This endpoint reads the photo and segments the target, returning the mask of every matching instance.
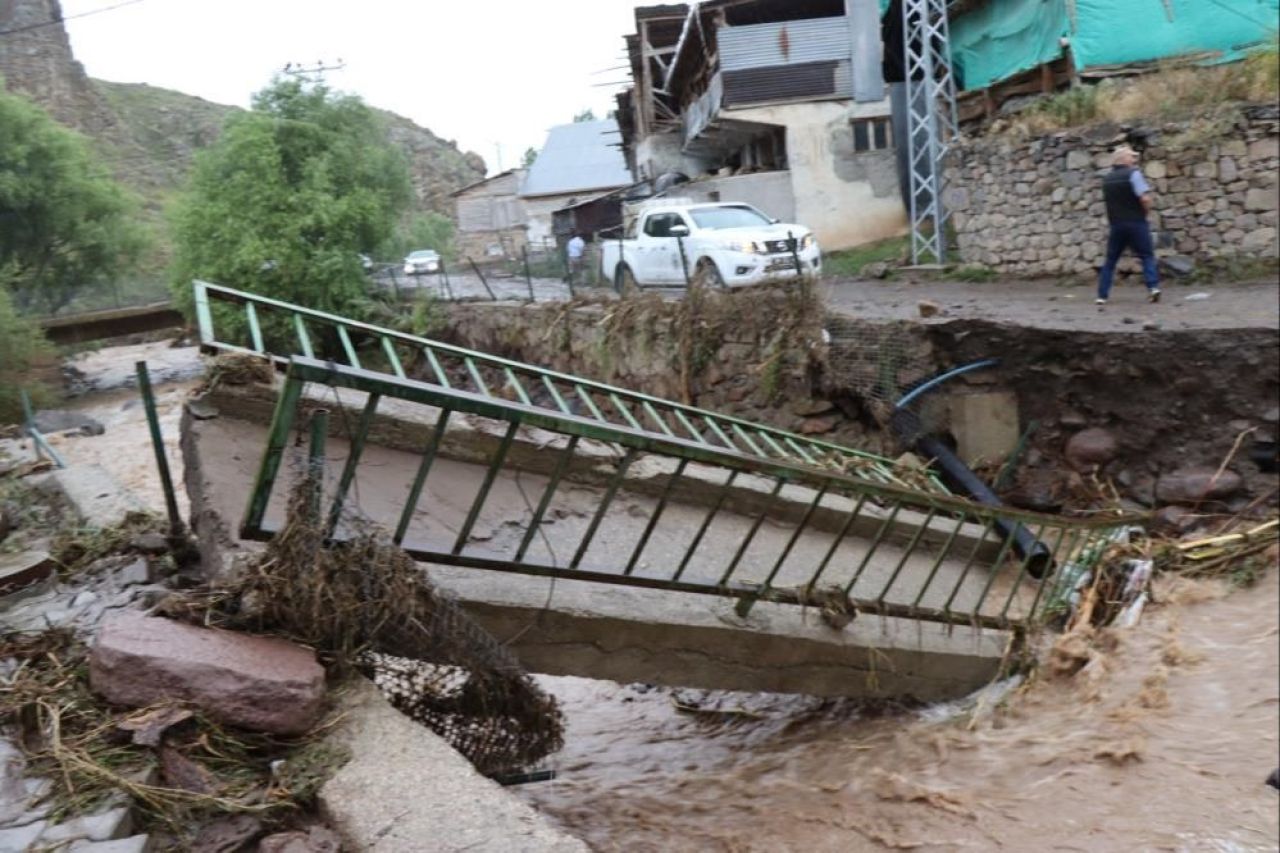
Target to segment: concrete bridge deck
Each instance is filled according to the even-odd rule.
[[[746,619],[736,616],[730,599],[467,568],[427,565],[432,581],[455,594],[470,612],[533,671],[704,688],[808,693],[816,695],[938,700],[965,694],[995,677],[1013,639],[1009,632],[862,614],[843,630],[828,627],[813,609],[759,601]],[[208,420],[184,419],[184,458],[196,529],[209,562],[222,565],[261,547],[235,538],[266,440],[265,408],[243,391],[213,398],[222,415]],[[426,540],[446,549],[456,536],[486,471],[481,463],[495,439],[474,423],[452,427],[411,523],[405,544]],[[521,431],[510,467],[499,474],[465,552],[510,559],[547,481],[548,458],[556,456],[537,430]],[[366,447],[347,501],[372,519],[396,518],[421,456],[390,445],[422,424],[393,416],[370,436],[387,442]],[[542,531],[531,543],[528,559],[564,567],[572,558],[601,496],[600,471],[593,478],[588,462],[562,483]],[[624,562],[639,539],[656,504],[662,474],[638,464],[583,558],[582,568]],[[939,607],[956,587],[955,608],[972,607],[991,580],[987,608],[997,613],[1010,601],[1010,616],[1029,606],[1035,587],[1027,585],[1010,596],[1014,573],[1007,570],[990,579],[986,569],[947,558],[919,604]],[[687,577],[715,581],[755,522],[751,497],[757,486],[744,481],[711,526],[687,567]],[[935,559],[927,547],[907,554],[891,541],[875,551],[851,592],[874,597],[898,573],[886,599],[911,604]],[[661,530],[695,530],[707,516],[712,490],[693,489],[673,500],[636,566],[636,575],[669,574],[688,540],[674,541]],[[814,493],[790,486],[781,493],[797,510],[765,518],[734,577],[761,581],[772,569]],[[822,525],[817,515],[784,562],[773,585],[804,584],[836,538],[833,524]],[[866,532],[842,540],[822,581],[846,585],[863,561]],[[267,526],[282,523],[284,497],[300,466],[283,472],[267,514]],[[329,470],[336,473],[346,458],[346,443],[334,436],[326,449]],[[820,505],[836,519],[844,499],[829,495]],[[899,519],[898,539],[910,529],[911,519]],[[606,461],[607,449],[595,447],[596,465]],[[965,532],[981,548],[980,529]],[[261,388],[256,396],[261,403],[274,396]],[[334,432],[343,431],[343,417],[334,417]],[[640,458],[654,467],[667,460]]]

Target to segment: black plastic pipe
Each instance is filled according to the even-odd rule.
[[[890,420],[891,428],[904,444],[919,455],[934,462],[944,483],[952,490],[962,492],[983,505],[1002,508],[1002,501],[951,449],[938,439],[926,433],[917,415],[906,408],[896,408]],[[1052,552],[1021,523],[997,518],[994,527],[1005,537],[1012,537],[1014,550],[1027,564],[1027,570],[1035,578],[1042,579],[1054,568]]]

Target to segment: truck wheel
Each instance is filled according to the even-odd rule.
[[[715,263],[709,259],[704,259],[698,263],[693,280],[694,285],[716,289],[724,289],[726,285]]]
[[[638,287],[634,275],[629,266],[623,264],[617,270],[614,283],[616,292],[621,296],[635,295],[638,291]]]

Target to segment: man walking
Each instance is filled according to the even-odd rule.
[[[585,247],[585,241],[576,231],[566,245],[566,250],[568,265],[568,280],[570,285],[577,283],[582,270]]]
[[[1151,234],[1146,217],[1152,206],[1151,187],[1137,168],[1138,154],[1131,148],[1123,145],[1113,153],[1113,169],[1103,178],[1103,190],[1109,224],[1109,236],[1106,258],[1099,277],[1097,304],[1101,306],[1107,304],[1118,260],[1128,247],[1141,259],[1144,279],[1150,302],[1158,302],[1161,294]]]

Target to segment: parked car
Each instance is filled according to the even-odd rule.
[[[404,260],[404,274],[409,275],[418,275],[439,272],[441,260],[439,253],[433,250],[419,250],[411,253]]]
[[[603,274],[621,291],[633,286],[683,286],[686,274],[708,286],[723,287],[757,284],[768,281],[796,280],[819,273],[821,266],[821,253],[812,231],[802,225],[781,223],[748,204],[735,203],[698,204],[675,199],[644,203],[625,218],[623,238],[601,241]]]

